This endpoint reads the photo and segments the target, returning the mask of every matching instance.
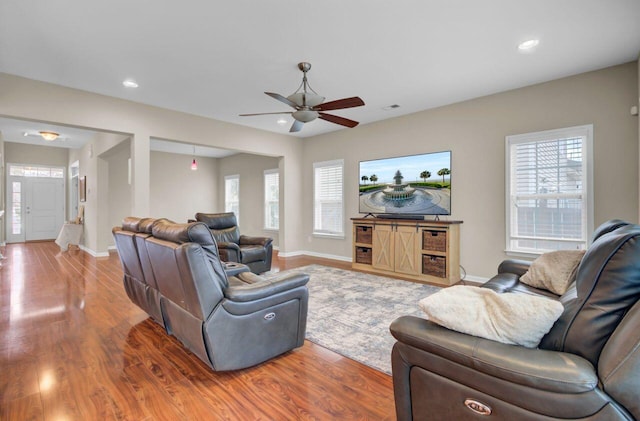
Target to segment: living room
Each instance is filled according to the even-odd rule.
[[[638,50],[631,60],[609,63],[587,70],[512,88],[504,91],[447,102],[423,110],[370,122],[351,129],[343,129],[302,138],[287,135],[288,126],[277,133],[138,102],[128,91],[118,98],[29,78],[29,73],[0,73],[0,116],[79,128],[95,132],[96,136],[80,149],[67,152],[65,166],[78,160],[80,175],[87,177],[83,250],[94,256],[104,256],[114,247],[110,229],[128,215],[159,217],[185,222],[197,212],[224,211],[224,177],[230,175],[240,175],[240,224],[246,234],[273,236],[281,257],[311,256],[349,262],[352,257],[351,218],[361,216],[358,205],[359,161],[450,150],[452,154],[452,213],[441,219],[463,220],[460,232],[460,260],[469,280],[484,281],[495,274],[497,264],[506,258],[505,161],[505,140],[507,136],[585,125],[593,125],[593,209],[588,227],[592,230],[607,219],[618,218],[637,223],[640,214],[639,121],[630,110],[638,104],[640,77]],[[344,159],[343,234],[329,238],[313,233],[313,163]],[[254,187],[261,193],[264,171],[278,168],[280,173],[280,230],[264,231],[262,212],[251,212],[264,206]],[[188,168],[193,156],[153,151],[151,145],[155,139],[203,148],[212,147],[231,151],[234,155],[221,158],[196,157],[200,166],[195,173]],[[10,139],[4,139],[0,128],[1,151],[5,163],[18,154]],[[530,69],[534,80],[535,54],[523,56],[523,73]],[[253,87],[257,96],[270,89],[286,89],[261,81]],[[341,88],[337,95],[360,95],[357,86]],[[21,157],[48,155],[38,149],[23,149]],[[308,78],[321,77],[323,68],[318,60]],[[282,71],[267,63],[255,72]],[[291,90],[298,82],[294,62],[286,64],[294,68]],[[350,63],[345,73],[365,72]],[[255,103],[248,102],[239,112],[251,111]],[[131,177],[124,177],[130,159]],[[316,120],[315,125],[331,123]],[[42,165],[47,162],[23,162]]]

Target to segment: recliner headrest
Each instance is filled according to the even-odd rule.
[[[232,212],[228,212],[226,213],[196,213],[195,217],[197,221],[204,222],[210,229],[219,230],[237,226],[237,220],[235,214]]]
[[[124,218],[122,224],[122,230],[126,231],[135,232],[139,232],[139,225],[142,218],[129,216]]]
[[[141,219],[139,224],[138,231],[140,233],[152,234],[152,227],[154,222],[158,220],[159,219],[151,218],[144,218],[142,219]],[[168,219],[163,218],[161,219],[169,221]]]
[[[591,242],[593,242],[603,235],[613,231],[623,226],[630,225],[630,223],[619,219],[613,219],[605,222],[595,229],[592,238]]]
[[[215,241],[208,227],[203,222],[183,223],[174,223],[166,219],[159,219],[152,223],[152,235],[156,238],[181,244],[191,242],[197,243],[201,245],[216,245]]]

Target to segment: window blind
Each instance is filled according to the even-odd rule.
[[[239,205],[239,175],[232,175],[230,176],[225,176],[225,212],[234,212],[239,225],[240,222]]]
[[[344,235],[343,204],[343,160],[324,162],[314,164],[314,234],[320,234],[342,236]]]
[[[589,213],[589,186],[586,155],[588,142],[588,133],[581,127],[546,134],[521,135],[508,137],[508,177],[510,181],[508,187],[508,212],[510,219],[507,228],[508,242],[506,250],[539,253],[552,250],[569,249],[585,249],[587,244]]]

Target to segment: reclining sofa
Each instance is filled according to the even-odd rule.
[[[299,273],[278,276],[267,279],[253,274],[246,266],[237,264],[225,265],[220,261],[216,242],[207,226],[200,222],[177,224],[164,219],[158,219],[127,217],[121,226],[112,229],[124,273],[124,286],[129,298],[186,347],[215,371],[233,370],[253,366],[304,344],[308,301],[308,275]]]
[[[579,263],[572,286],[561,297],[520,283],[519,279],[527,270],[529,262],[510,260],[504,261],[498,268],[498,274],[483,286],[501,293],[510,292],[549,296],[563,302],[564,312],[535,349],[501,343],[449,330],[423,318],[403,316],[393,322],[389,328],[397,341],[392,351],[393,384],[398,420],[450,420],[457,419],[534,420],[568,419],[577,420],[640,420],[640,274],[640,227],[617,219],[602,224],[593,235],[593,241]]]

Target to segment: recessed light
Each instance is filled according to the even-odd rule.
[[[518,46],[519,51],[529,51],[539,45],[539,40],[537,39],[532,39],[521,42]]]
[[[131,88],[136,88],[140,85],[134,81],[130,79],[128,79],[124,81],[123,82],[122,84],[126,87]]]
[[[282,126],[287,124],[288,122],[288,120],[282,117],[277,120],[277,124],[278,124]]]

